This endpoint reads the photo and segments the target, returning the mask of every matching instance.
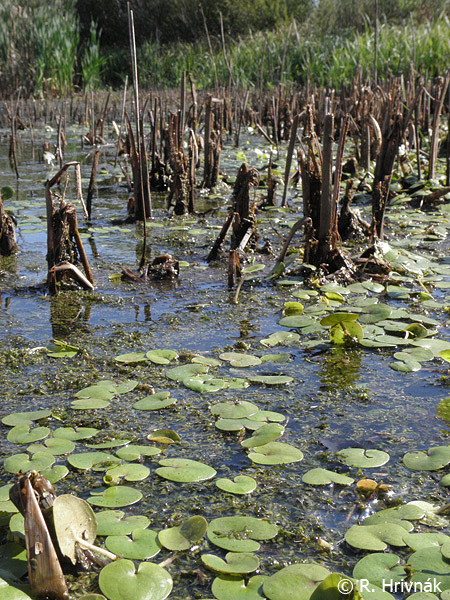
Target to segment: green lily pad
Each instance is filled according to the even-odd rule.
[[[450,446],[440,446],[431,448],[427,451],[418,451],[408,452],[403,458],[404,465],[411,470],[419,471],[424,470],[431,471],[438,470],[450,463]]]
[[[75,443],[67,439],[57,438],[49,438],[45,440],[44,445],[34,444],[27,447],[27,451],[31,453],[42,452],[48,450],[51,454],[56,455],[62,455],[69,454],[74,451],[75,447]]]
[[[123,439],[119,438],[120,439],[111,439],[103,442],[97,443],[86,443],[85,446],[97,450],[116,448],[127,445],[130,441],[130,439],[124,438]]]
[[[147,352],[145,356],[150,361],[155,364],[166,365],[172,361],[178,359],[178,354],[176,351],[163,349],[161,350],[151,350]]]
[[[24,576],[27,571],[27,555],[26,550],[23,545],[11,542],[8,542],[0,546],[0,578],[5,577],[19,579]],[[1,579],[0,580],[0,599],[2,595]],[[4,595],[2,599],[7,600],[9,596]]]
[[[265,269],[266,267],[267,266],[263,264],[253,263],[242,268],[242,273],[245,274],[250,274],[258,272]]]
[[[126,517],[124,512],[119,510],[107,510],[96,513],[97,529],[97,535],[104,536],[116,536],[127,535],[138,529],[146,529],[150,523],[150,521],[145,515],[131,515]]]
[[[264,520],[253,517],[245,516],[235,516],[214,519],[209,523],[207,531],[207,537],[213,544],[231,552],[253,552],[258,550],[260,546],[259,541],[271,539],[277,535],[278,531],[278,527]]]
[[[338,345],[343,345],[349,343],[362,341],[364,334],[361,325],[355,321],[342,321],[331,327],[329,333],[331,342]]]
[[[364,312],[360,314],[359,319],[361,323],[372,324],[386,319],[390,316],[392,312],[392,307],[382,303],[378,303],[364,308]]]
[[[310,316],[306,315],[292,315],[290,316],[284,316],[278,321],[278,325],[285,327],[292,328],[303,328],[311,325],[314,321]]]
[[[215,555],[209,554],[201,554],[201,560],[205,566],[214,571],[227,574],[247,574],[256,571],[260,566],[260,561],[257,555],[250,553],[240,553],[230,552],[225,555],[225,560]]]
[[[249,438],[241,442],[241,445],[245,448],[252,448],[262,446],[279,438],[284,432],[284,427],[277,423],[267,423],[258,428],[254,434]]]
[[[120,463],[120,460],[116,457],[105,452],[87,452],[83,453],[79,453],[71,455],[67,459],[69,463],[73,468],[81,470],[89,470],[94,468],[97,470],[105,470],[112,465]]]
[[[12,413],[2,418],[2,423],[5,425],[14,427],[15,426],[27,423],[45,418],[51,415],[51,409],[40,409],[40,410],[21,412]]]
[[[419,507],[411,503],[407,503],[399,506],[386,509],[377,512],[371,515],[364,520],[363,525],[370,525],[385,522],[392,522],[396,523],[403,522],[404,526],[407,530],[412,529],[412,525],[408,521],[422,519],[425,514],[425,510],[421,507]]]
[[[160,476],[171,481],[178,482],[197,482],[207,480],[213,478],[216,474],[215,469],[203,463],[194,460],[178,458],[172,458],[159,461],[161,467],[157,468],[155,472]]]
[[[447,421],[450,421],[450,397],[449,397],[442,399],[440,403],[438,405],[436,412],[438,417]]]
[[[115,360],[120,363],[130,364],[134,363],[145,362],[147,361],[146,353],[142,352],[138,352],[140,353],[128,353],[120,355],[115,357]]]
[[[247,354],[234,352],[226,352],[219,355],[219,357],[221,360],[229,362],[232,367],[237,367],[241,368],[260,365],[261,363],[261,359],[255,356]]]
[[[293,462],[297,462],[303,460],[303,453],[298,449],[288,444],[280,442],[270,442],[270,443],[257,447],[257,452],[250,452],[248,456],[254,463],[266,465],[272,465],[287,464]]]
[[[363,598],[359,592],[354,581],[349,578],[338,573],[332,573],[325,578],[315,589],[311,595],[310,600],[339,600],[343,599],[354,600],[363,600]]]
[[[113,467],[107,470],[103,480],[109,484],[113,483],[116,485],[123,480],[131,482],[134,481],[141,481],[147,478],[150,473],[150,469],[144,465],[133,463],[127,463]]]
[[[439,547],[426,547],[414,553],[408,558],[408,562],[411,566],[413,570],[411,581],[414,583],[422,583],[423,586],[428,582],[439,585],[440,591],[450,590],[450,574],[449,563],[444,557]]]
[[[147,529],[138,528],[132,532],[132,539],[125,535],[112,535],[107,537],[105,541],[105,546],[113,553],[120,557],[135,560],[145,560],[155,556],[161,551],[161,546],[158,542],[158,532]]]
[[[108,508],[119,508],[131,505],[141,500],[143,496],[141,492],[133,488],[125,486],[113,486],[97,492],[91,491],[91,495],[87,500],[91,505]]]
[[[65,477],[69,473],[69,469],[64,465],[54,465],[41,470],[41,475],[47,479],[52,484],[56,483]]]
[[[181,551],[190,549],[195,544],[199,542],[205,535],[207,528],[207,522],[205,518],[200,516],[194,516],[187,520],[182,525],[165,529],[159,532],[158,537],[160,543],[166,548],[173,551]]]
[[[171,592],[173,585],[172,579],[168,572],[158,565],[147,562],[140,563],[136,571],[134,563],[130,560],[120,559],[109,564],[101,570],[99,577],[99,586],[101,590],[109,600],[159,600],[164,600]]]
[[[110,401],[108,400],[96,398],[81,398],[83,399],[78,399],[71,402],[72,408],[80,410],[94,410],[106,408],[110,405]]]
[[[47,427],[37,427],[30,429],[30,423],[23,423],[13,427],[8,433],[7,440],[12,443],[19,444],[29,444],[45,438],[50,434],[50,429]]]
[[[133,408],[139,410],[157,410],[165,408],[177,402],[176,399],[171,397],[170,392],[162,391],[147,396],[133,404]]]
[[[304,474],[302,478],[302,482],[311,485],[328,485],[332,483],[335,483],[339,485],[350,485],[354,483],[354,479],[349,477],[326,469],[320,468],[314,468]]]
[[[325,327],[330,327],[340,323],[349,322],[354,322],[359,317],[358,313],[346,312],[337,312],[326,316],[321,319],[320,324]]]
[[[294,379],[293,377],[282,375],[277,375],[267,376],[261,375],[257,376],[255,375],[253,376],[248,376],[249,381],[254,384],[260,383],[266,385],[282,385],[291,383]]]
[[[150,441],[154,441],[158,443],[170,444],[180,442],[181,438],[178,433],[172,430],[167,430],[157,430],[149,434],[146,438]]]
[[[235,494],[242,495],[248,494],[254,491],[257,486],[257,482],[251,477],[243,475],[235,477],[233,481],[227,478],[221,478],[215,481],[218,488],[224,491]]]
[[[215,427],[221,431],[234,432],[241,431],[245,426],[245,419],[234,419],[230,418],[226,419],[219,418],[215,423]]]
[[[403,566],[399,565],[399,557],[393,554],[387,553],[374,553],[362,558],[355,566],[353,570],[353,577],[357,579],[362,579],[366,580],[380,588],[385,589],[385,581],[393,584],[403,581],[406,577],[406,573]]]
[[[264,597],[262,589],[263,584],[267,580],[267,576],[257,575],[247,580],[241,577],[224,574],[214,579],[211,590],[217,600],[262,600]]]
[[[77,441],[83,439],[87,439],[95,436],[99,431],[98,429],[86,427],[72,428],[74,427],[61,427],[54,430],[53,435],[55,438],[59,438],[66,439],[73,441]]]
[[[437,533],[425,532],[423,533],[406,533],[404,536],[404,540],[407,545],[414,551],[422,550],[422,549],[430,547],[436,547],[441,548],[442,546],[450,543],[450,536],[446,535],[442,533]]]
[[[0,600],[32,600],[32,596],[29,595],[26,590],[19,587],[16,584],[10,583],[0,575]],[[1,569],[0,573],[2,573]]]
[[[294,332],[283,331],[279,331],[271,334],[266,338],[259,340],[261,344],[266,347],[273,347],[278,345],[285,346],[289,346],[295,344],[300,339],[300,335]]]
[[[192,358],[191,362],[195,364],[201,364],[205,366],[212,367],[217,367],[223,364],[220,360],[214,358],[202,356],[201,355],[197,355]]]
[[[285,302],[283,312],[286,316],[302,315],[304,310],[304,307],[302,303],[295,301],[291,301],[289,302]]]
[[[394,370],[399,372],[408,373],[415,372],[419,371],[422,367],[421,363],[416,361],[412,359],[405,359],[407,360],[397,361],[389,363],[389,367]]]
[[[114,386],[109,382],[105,382],[102,384],[100,383],[95,385],[89,386],[77,392],[75,395],[76,398],[86,399],[105,400],[109,400],[115,395],[115,391],[113,389]]]
[[[440,485],[443,487],[449,487],[450,485],[450,473],[446,475],[445,475],[441,478]]]
[[[188,377],[183,380],[183,384],[187,387],[197,392],[202,393],[216,392],[226,387],[226,381],[222,379],[215,378],[211,375],[207,374],[201,374]]]
[[[291,358],[291,354],[283,352],[284,353],[278,353],[268,354],[261,356],[261,360],[263,363],[266,362],[271,362],[284,363],[288,362]]]
[[[4,468],[7,472],[14,473],[20,472],[25,473],[31,470],[41,471],[55,463],[55,457],[49,453],[45,452],[40,452],[31,456],[31,459],[28,454],[16,454],[5,459],[4,464]]]
[[[385,550],[389,544],[395,546],[401,547],[406,545],[403,538],[406,532],[402,526],[391,522],[369,525],[354,525],[347,530],[345,534],[345,539],[348,544],[355,548],[377,552]]]
[[[294,564],[283,568],[270,577],[264,582],[263,587],[264,594],[271,600],[309,600],[313,592],[324,579],[330,574],[329,570],[322,566],[313,563],[311,564]]]
[[[123,460],[131,462],[136,461],[140,461],[142,457],[149,456],[153,456],[157,455],[161,453],[161,449],[153,446],[139,445],[133,445],[131,444],[120,448],[115,452],[117,457]]]
[[[204,374],[208,372],[208,367],[202,364],[189,363],[191,364],[183,365],[170,369],[166,372],[166,376],[170,379],[174,381],[182,381],[190,377],[200,374]]]
[[[389,455],[385,452],[374,449],[353,448],[341,449],[336,454],[346,465],[361,468],[370,468],[382,466],[387,463],[390,459]]]
[[[224,419],[239,419],[250,416],[258,412],[258,407],[253,403],[245,401],[240,401],[234,402],[229,401],[225,402],[221,402],[216,404],[211,407],[211,413]]]

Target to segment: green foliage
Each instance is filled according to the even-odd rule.
[[[91,20],[90,31],[90,37],[88,42],[85,46],[83,55],[81,59],[81,72],[84,89],[89,91],[100,85],[101,81],[101,75],[107,62],[106,57],[100,55],[100,32],[97,31],[97,26],[95,22]]]

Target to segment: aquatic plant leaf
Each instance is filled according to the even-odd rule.
[[[310,316],[306,315],[292,315],[290,316],[284,316],[278,321],[278,325],[291,328],[303,328],[308,326],[314,323],[314,320]]]
[[[278,534],[278,527],[262,519],[246,516],[235,516],[233,517],[225,517],[214,519],[209,523],[207,531],[207,536],[210,541],[216,545],[230,552],[253,552],[258,550],[260,546],[258,541],[272,539]]]
[[[54,430],[53,435],[56,438],[69,439],[67,440],[76,441],[93,437],[100,431],[94,428],[84,427],[75,428],[71,427],[61,427]]]
[[[284,315],[287,316],[302,315],[304,310],[304,305],[299,302],[293,301],[289,301],[291,302],[285,302],[283,310]]]
[[[303,453],[298,449],[288,444],[280,442],[270,442],[270,443],[257,447],[257,451],[253,452],[250,452],[248,456],[254,463],[266,465],[275,465],[284,464],[301,461],[303,458]]]
[[[95,443],[86,443],[85,446],[89,448],[98,449],[102,450],[105,449],[117,448],[125,445],[129,443],[130,439],[123,438],[125,439],[111,439],[103,442]]]
[[[392,309],[389,305],[381,303],[377,303],[370,306],[365,307],[363,312],[360,314],[359,319],[361,323],[370,324],[376,323],[384,320],[388,318],[392,313]]]
[[[145,355],[148,360],[155,364],[166,365],[172,361],[178,359],[178,353],[173,350],[169,350],[164,349],[160,350],[152,350],[148,351]]]
[[[264,270],[266,267],[266,265],[257,263],[252,263],[254,264],[248,265],[243,267],[241,271],[244,274],[250,274],[258,272]]]
[[[54,465],[44,469],[40,472],[43,477],[47,479],[52,485],[56,483],[65,477],[69,473],[69,469],[64,465]]]
[[[109,382],[106,385],[106,381],[103,385],[99,383],[95,385],[89,386],[77,392],[75,395],[76,398],[87,399],[105,400],[109,400],[115,395],[115,391],[113,389],[114,386]]]
[[[257,486],[257,482],[251,477],[243,475],[237,475],[233,480],[226,478],[221,478],[216,480],[216,486],[223,491],[235,494],[242,495],[248,494],[254,491]]]
[[[133,390],[138,386],[139,382],[135,380],[129,380],[119,383],[114,383],[113,388],[112,388],[116,396],[117,395],[127,393]]]
[[[132,408],[139,410],[159,410],[167,407],[177,402],[176,398],[172,398],[170,392],[166,391],[161,391],[163,392],[158,392],[145,397],[133,404]]]
[[[205,518],[201,516],[193,516],[182,524],[178,526],[165,529],[159,532],[158,537],[160,543],[166,548],[173,551],[178,551],[187,550],[200,541],[205,536],[208,524]]]
[[[45,418],[51,415],[51,409],[41,409],[39,410],[22,412],[18,412],[9,414],[2,418],[2,423],[5,425],[14,427],[15,426],[27,423]]]
[[[415,339],[410,341],[410,345],[420,347],[427,348],[433,353],[435,357],[439,357],[441,351],[448,350],[450,349],[450,342],[442,340],[435,338],[423,338],[421,339]]]
[[[406,573],[404,567],[399,564],[400,558],[396,555],[389,553],[373,553],[362,558],[355,566],[353,570],[353,577],[357,579],[364,579],[380,588],[384,588],[384,582],[388,581],[394,583],[406,579]]]
[[[277,423],[268,423],[257,429],[255,433],[249,438],[241,442],[241,445],[245,448],[253,448],[258,446],[262,446],[279,438],[284,432],[284,427]]]
[[[3,186],[0,190],[0,196],[2,200],[2,201],[6,201],[10,199],[14,196],[14,189],[10,186]]]
[[[397,523],[402,522],[405,529],[410,530],[413,528],[412,524],[408,522],[411,521],[418,520],[423,518],[426,510],[411,503],[407,503],[399,506],[386,509],[377,512],[364,519],[363,525],[370,525],[382,522],[390,522]]]
[[[147,360],[146,353],[144,352],[135,353],[137,352],[133,353],[128,353],[120,355],[115,357],[115,360],[120,363],[129,364],[142,362],[146,362]]]
[[[438,584],[440,590],[450,590],[450,575],[449,564],[443,555],[440,547],[426,547],[414,553],[408,558],[408,562],[411,566],[413,570],[411,581],[424,584],[431,581],[434,584]]]
[[[130,560],[124,559],[120,559],[109,564],[101,570],[99,577],[99,586],[101,590],[109,600],[159,600],[164,600],[171,592],[173,585],[172,579],[168,572],[158,565],[148,562],[144,562],[140,563],[136,571],[134,563]]]
[[[191,459],[175,458],[160,460],[159,463],[161,466],[154,471],[160,476],[171,481],[178,482],[197,482],[207,480],[213,478],[216,474],[216,470],[205,464]]]
[[[270,334],[267,338],[260,340],[261,345],[268,347],[273,347],[278,345],[285,346],[289,346],[294,344],[300,339],[300,335],[294,332],[284,331],[281,331]]]
[[[315,588],[309,600],[363,600],[363,598],[359,592],[354,582],[349,578],[338,573],[331,573]]]
[[[198,374],[204,374],[208,372],[208,366],[201,364],[190,363],[169,369],[166,373],[166,377],[174,381],[183,381],[183,380]]]
[[[420,362],[424,362],[432,360],[434,356],[433,352],[427,348],[415,347],[411,347],[395,353],[393,358],[406,362],[411,359]]]
[[[206,374],[202,375],[197,375],[187,378],[183,380],[183,385],[192,390],[201,393],[216,392],[226,387],[226,383],[224,379],[214,378],[213,376]]]
[[[0,597],[2,600],[6,600],[10,597],[5,595],[2,597],[1,577],[18,579],[22,578],[27,573],[27,552],[23,545],[13,542],[7,542],[7,543],[0,545]]]
[[[336,453],[339,459],[343,461],[345,465],[361,468],[371,468],[381,466],[385,464],[390,460],[390,456],[385,452],[375,449],[353,448],[341,449]]]
[[[30,424],[26,423],[14,426],[8,433],[7,436],[7,440],[12,443],[19,444],[29,444],[45,438],[50,434],[50,429],[47,427],[36,427],[30,430]]]
[[[436,547],[440,548],[445,545],[450,543],[450,536],[446,535],[442,533],[426,532],[420,532],[418,533],[406,533],[404,536],[404,540],[407,546],[408,546],[414,551],[418,551],[430,547]]]
[[[294,381],[293,377],[282,375],[252,375],[248,376],[248,380],[253,384],[260,383],[266,385],[283,385],[288,384]]]
[[[125,518],[125,512],[118,510],[107,510],[96,513],[97,529],[97,535],[102,536],[112,536],[127,535],[138,529],[146,529],[150,523],[150,520],[145,515],[131,515]]]
[[[0,600],[33,600],[31,596],[27,592],[28,586],[22,586],[26,589],[23,589],[15,584],[9,583],[7,579],[2,578],[2,572],[4,571],[0,570]],[[4,574],[7,575],[7,573]]]
[[[248,417],[248,420],[252,421],[263,422],[282,422],[287,418],[283,414],[275,411],[265,410],[260,410]]]
[[[353,342],[358,342],[362,340],[364,335],[363,330],[361,326],[358,322],[354,321],[346,321],[338,323],[330,328],[330,341],[335,344],[342,345]]]
[[[394,362],[389,362],[389,367],[394,370],[399,372],[408,373],[415,372],[419,371],[422,367],[421,363],[416,361],[412,359],[407,359],[403,361],[398,360]]]
[[[441,478],[440,485],[443,487],[449,487],[450,485],[450,473],[446,475],[445,475]]]
[[[266,362],[271,362],[284,363],[288,362],[291,358],[291,354],[283,352],[283,353],[266,354],[266,355],[261,356],[261,360],[263,363]]]
[[[255,356],[247,354],[234,352],[226,352],[219,355],[219,358],[224,361],[230,362],[230,366],[234,367],[243,368],[252,366],[256,366],[261,364],[261,359]]]
[[[313,485],[328,485],[332,483],[335,483],[339,485],[350,485],[354,483],[354,479],[344,475],[322,468],[314,468],[304,474],[302,478],[302,482],[306,484]]]
[[[110,508],[119,508],[131,505],[141,500],[143,496],[141,492],[133,488],[125,486],[114,486],[98,491],[91,490],[91,496],[86,500],[91,504],[95,506]]]
[[[133,463],[118,465],[107,470],[103,480],[110,485],[112,483],[116,485],[123,480],[131,482],[136,481],[141,481],[147,478],[150,473],[150,469],[144,465]]]
[[[406,530],[400,525],[390,522],[385,523],[380,523],[372,525],[354,525],[347,530],[344,537],[347,543],[352,547],[376,552],[385,550],[388,544],[401,547],[406,545],[403,538]]]
[[[159,443],[170,444],[180,442],[181,438],[178,433],[172,430],[156,430],[148,435],[147,438],[150,441],[154,441]]]
[[[225,574],[215,578],[212,585],[211,589],[214,595],[217,600],[261,600],[264,598],[262,590],[262,586],[267,577],[263,575],[257,575],[247,580],[241,577]]]
[[[240,553],[230,552],[225,555],[225,560],[215,555],[209,554],[202,554],[201,559],[204,565],[210,569],[221,573],[232,574],[247,574],[256,571],[260,566],[260,560],[258,556],[252,553]]]
[[[309,600],[313,592],[318,586],[331,572],[321,565],[311,563],[309,564],[294,564],[283,568],[270,577],[264,582],[263,587],[264,594],[271,600]]]
[[[94,468],[97,470],[105,470],[112,465],[120,463],[120,460],[116,457],[105,452],[85,452],[71,455],[67,459],[69,463],[73,468],[81,470],[89,470]]]
[[[335,312],[335,313],[328,315],[321,319],[320,324],[325,327],[330,327],[335,325],[339,323],[349,322],[353,322],[357,320],[359,315],[353,312]]]
[[[53,520],[59,547],[62,554],[71,560],[72,564],[76,564],[77,560],[76,553],[76,546],[79,541],[84,541],[92,544],[95,540],[97,533],[97,524],[94,512],[89,504],[82,499],[70,494],[65,494],[56,497],[53,506]]]
[[[191,362],[195,364],[201,364],[210,367],[216,367],[222,365],[222,362],[219,360],[214,358],[202,356],[201,355],[197,355],[192,358]]]
[[[449,521],[446,515],[447,514],[445,510],[442,513],[442,507],[428,502],[422,501],[411,501],[406,505],[411,506],[423,511],[424,515],[420,518],[420,522],[431,527],[437,528],[441,528],[448,527]]]
[[[21,473],[26,473],[31,470],[41,471],[55,463],[55,457],[49,453],[45,452],[40,452],[31,456],[31,459],[28,454],[16,454],[5,459],[4,464],[4,468],[7,472],[14,473],[23,472]]]
[[[72,401],[71,404],[72,408],[80,410],[89,410],[102,409],[107,407],[110,405],[110,401],[102,399],[96,398],[83,398],[76,400]]]
[[[411,470],[418,471],[422,470],[431,471],[438,470],[450,463],[450,446],[439,446],[431,448],[426,451],[415,451],[406,453],[403,459],[404,465]]]
[[[31,453],[42,452],[48,451],[54,455],[60,455],[69,454],[74,451],[75,447],[75,443],[67,439],[59,438],[49,438],[44,441],[44,445],[38,444],[34,444],[27,447],[27,451]]]
[[[225,419],[219,418],[215,423],[215,427],[221,431],[236,432],[242,430],[245,426],[244,419],[237,419],[229,418]]]
[[[132,444],[119,448],[115,453],[118,458],[131,462],[136,461],[140,461],[142,457],[149,456],[153,456],[157,455],[161,453],[161,449],[153,446],[139,445],[135,445]]]
[[[245,401],[239,401],[235,402],[229,401],[221,402],[216,404],[211,407],[211,413],[224,419],[238,419],[251,416],[259,411],[258,407],[253,403]]]
[[[120,557],[133,560],[145,560],[155,556],[161,551],[161,546],[158,541],[158,532],[147,529],[138,528],[131,533],[132,539],[125,535],[111,535],[106,538],[105,545],[108,550]]]

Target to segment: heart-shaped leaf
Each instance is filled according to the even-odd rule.
[[[25,423],[14,426],[8,433],[7,438],[9,442],[17,444],[29,444],[45,438],[50,434],[50,429],[47,427],[36,427],[30,430],[30,424]]]
[[[254,434],[249,438],[240,443],[245,448],[252,448],[262,446],[277,439],[282,435],[284,431],[284,427],[277,423],[267,423],[258,428]]]
[[[97,527],[97,535],[106,536],[112,536],[127,535],[138,529],[146,529],[150,522],[146,516],[142,515],[133,515],[126,517],[124,511],[114,510],[107,510],[96,513]]]
[[[352,448],[346,448],[337,452],[337,456],[347,465],[359,468],[371,468],[381,466],[387,463],[391,457],[385,452],[374,449]]]
[[[165,408],[173,404],[177,401],[176,399],[171,397],[170,392],[158,392],[145,397],[133,404],[133,408],[139,410],[157,410]]]
[[[404,465],[411,470],[417,470],[415,471],[426,470],[431,471],[438,470],[450,463],[450,446],[439,446],[428,449],[428,451],[418,451],[408,452],[403,458]]]
[[[127,536],[113,535],[106,537],[105,544],[107,549],[120,557],[135,560],[145,560],[155,556],[161,551],[161,546],[158,542],[158,533],[152,530],[139,528],[132,532],[132,540]]]
[[[380,523],[372,525],[354,525],[347,530],[345,534],[345,539],[348,544],[356,548],[377,552],[385,550],[388,544],[395,546],[401,547],[406,545],[404,538],[406,531],[402,526],[394,523]]]
[[[53,517],[54,525],[59,547],[63,555],[68,557],[74,565],[77,561],[76,552],[76,546],[81,540],[92,544],[95,540],[97,533],[97,524],[94,512],[87,502],[75,496],[69,494],[65,494],[56,497],[53,506]]]
[[[257,555],[250,553],[242,553],[230,552],[225,555],[225,560],[215,555],[209,554],[205,554],[201,555],[201,559],[205,566],[214,571],[227,574],[247,574],[256,571],[260,565],[260,561]]]
[[[182,525],[165,529],[159,532],[158,537],[161,544],[168,549],[174,551],[180,551],[187,550],[200,541],[205,535],[207,528],[207,520],[200,516],[194,516],[187,520]]]
[[[100,431],[94,428],[82,427],[77,428],[69,427],[61,427],[54,430],[53,435],[56,438],[69,439],[67,440],[76,441],[93,437]]]
[[[285,567],[270,577],[264,582],[263,587],[264,594],[271,600],[309,600],[313,591],[331,572],[324,567],[314,563],[312,564],[295,564]]]
[[[87,500],[91,505],[109,508],[118,508],[131,505],[141,500],[143,496],[141,492],[135,489],[125,486],[113,486],[98,492],[91,491],[91,496]]]
[[[158,461],[161,466],[154,471],[160,476],[171,481],[178,482],[197,482],[207,480],[213,478],[216,474],[215,469],[203,463],[189,459],[175,458]]]
[[[166,365],[172,361],[178,358],[178,354],[176,351],[163,349],[161,350],[151,350],[147,352],[145,356],[151,362],[155,364]]]
[[[278,531],[278,527],[264,520],[246,516],[228,517],[218,518],[211,521],[208,526],[207,533],[208,539],[214,544],[231,552],[253,552],[259,550],[259,545],[258,541],[271,539],[277,535]]]
[[[233,481],[227,478],[221,478],[216,480],[216,484],[218,488],[224,491],[235,494],[242,495],[248,494],[255,490],[257,486],[257,482],[251,477],[243,475],[235,477]]]
[[[275,465],[284,464],[301,461],[303,458],[303,453],[298,449],[288,444],[280,442],[270,442],[270,443],[257,447],[255,452],[250,452],[248,456],[250,460],[258,464],[269,465]]]
[[[150,469],[144,465],[140,464],[126,463],[127,464],[118,465],[107,470],[103,480],[109,484],[113,483],[116,485],[123,480],[131,482],[136,481],[141,481],[148,477],[150,473]]]
[[[109,600],[164,600],[171,592],[173,585],[172,579],[166,570],[157,565],[147,562],[140,563],[137,571],[132,560],[120,559],[109,564],[101,570],[99,577],[99,587]]]
[[[224,361],[228,361],[232,367],[245,368],[245,367],[256,366],[261,364],[261,359],[255,356],[247,354],[242,353],[230,352],[226,352],[219,355],[219,358]]]
[[[8,426],[12,426],[12,427],[23,424],[23,423],[27,423],[45,418],[51,415],[51,409],[42,409],[33,411],[21,412],[12,413],[2,418],[2,423]]]
[[[335,483],[339,485],[351,485],[354,481],[354,479],[349,477],[326,469],[320,468],[314,468],[309,471],[303,475],[302,479],[303,483],[311,485],[328,485],[332,483]]]
[[[130,462],[135,461],[140,461],[142,457],[149,456],[153,456],[157,455],[161,453],[161,449],[153,446],[139,445],[135,445],[131,444],[126,446],[122,447],[115,451],[116,454],[119,458]]]
[[[16,473],[20,472],[25,473],[31,470],[41,471],[55,463],[55,457],[49,453],[45,452],[40,452],[35,454],[30,458],[28,454],[16,454],[5,459],[4,464],[4,469],[11,473]]]
[[[212,591],[217,600],[262,600],[264,597],[262,587],[268,576],[257,575],[247,580],[241,577],[229,575],[222,575],[215,578],[212,585]]]
[[[238,419],[251,416],[259,411],[258,407],[253,403],[245,401],[240,401],[232,402],[229,401],[225,402],[221,402],[216,404],[211,407],[211,413],[224,419]]]

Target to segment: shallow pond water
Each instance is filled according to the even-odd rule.
[[[402,344],[378,348],[333,346],[319,319],[349,303],[363,309],[366,297],[404,311],[432,319],[438,340],[450,340],[447,319],[449,268],[446,213],[424,213],[400,207],[390,222],[393,248],[399,231],[413,234],[401,244],[439,266],[441,271],[428,269],[402,283],[411,291],[405,298],[359,290],[337,301],[335,296],[299,300],[315,323],[312,331],[279,325],[285,302],[298,300],[293,294],[304,286],[282,285],[259,276],[244,283],[236,303],[234,290],[227,290],[225,264],[207,265],[205,258],[225,218],[231,189],[222,183],[212,196],[199,195],[196,216],[169,217],[162,196],[154,195],[154,218],[149,223],[149,259],[166,252],[185,262],[178,280],[137,285],[119,281],[122,266],[137,270],[142,244],[142,226],[124,223],[128,195],[123,174],[113,167],[115,145],[103,146],[91,225],[77,217],[95,281],[94,292],[66,291],[52,298],[46,292],[46,236],[44,183],[56,168],[37,160],[43,140],[54,141],[54,129],[35,130],[33,145],[27,131],[20,134],[18,153],[20,179],[16,184],[7,159],[7,137],[4,131],[0,143],[0,186],[13,185],[17,194],[4,205],[16,216],[19,253],[1,260],[0,299],[0,368],[4,382],[0,418],[14,412],[50,408],[54,413],[44,421],[53,430],[61,426],[87,426],[99,429],[98,442],[119,437],[143,444],[151,430],[168,429],[178,432],[181,442],[163,447],[163,458],[181,457],[205,462],[217,471],[217,477],[252,476],[259,485],[251,495],[237,496],[218,490],[214,481],[181,484],[162,479],[154,472],[162,456],[145,458],[151,477],[132,485],[144,493],[141,502],[124,509],[131,514],[146,514],[157,531],[199,514],[207,519],[238,514],[266,518],[280,527],[280,534],[260,548],[261,574],[270,575],[293,561],[314,561],[349,575],[362,554],[342,541],[347,528],[372,511],[404,501],[422,500],[445,505],[448,492],[438,485],[441,473],[408,470],[401,462],[405,452],[448,444],[448,425],[436,412],[439,403],[449,395],[446,363],[434,356],[415,372],[403,373],[389,368]],[[283,441],[303,451],[303,461],[267,467],[250,461],[241,443],[243,434],[218,431],[210,407],[220,401],[250,401],[263,410],[275,411],[285,416]],[[225,362],[211,369],[216,377],[250,378],[249,388],[200,393],[166,377],[169,368],[189,362],[196,353],[216,359],[227,350],[257,355],[288,353],[282,363],[272,359],[253,367],[234,367]],[[204,541],[201,549],[179,555],[167,568],[175,582],[171,599],[210,598],[213,575],[199,563],[199,552],[215,550],[212,544]],[[335,470],[359,479],[365,476],[392,486],[392,492],[383,499],[364,500],[353,487],[304,485],[301,477],[315,466]],[[72,404],[78,391],[105,378],[112,381],[138,380],[136,389],[113,398],[107,408],[77,411]],[[302,213],[299,189],[290,191],[290,209],[257,213],[262,245],[270,239],[277,253],[281,237]],[[373,448],[389,453],[389,464],[363,470],[341,464],[335,452],[348,447]],[[102,485],[104,473],[72,470],[56,486],[58,493],[73,492],[87,499],[92,489]],[[150,362],[123,364],[114,359],[120,354],[170,348],[179,352],[178,362],[164,367]],[[81,128],[69,131],[65,160],[81,160],[84,188],[88,181],[92,154],[80,145]],[[142,411],[133,409],[133,404],[153,390],[169,390],[178,402],[162,410]],[[9,426],[0,425],[0,486],[13,481],[3,465],[3,460],[27,447],[7,440]],[[83,349],[75,358],[49,358],[44,350],[55,338]],[[299,340],[287,346],[264,347],[260,342],[275,331],[299,331]],[[251,149],[265,147],[262,140],[251,135],[243,140],[250,166],[262,167],[265,161]],[[233,178],[242,160],[235,149],[227,147],[222,169]],[[293,378],[288,385],[263,385],[250,379],[259,375],[283,375]],[[82,576],[72,590],[75,598],[84,589],[96,590],[96,581]],[[263,275],[271,270],[275,257],[255,253],[255,262],[267,264]],[[419,278],[433,297],[418,301]],[[445,230],[426,242],[426,227]],[[388,315],[382,322],[386,334],[396,330]],[[155,562],[171,555],[164,549]],[[73,197],[73,183],[68,187],[68,198]],[[64,464],[67,457],[58,455],[57,462]],[[80,441],[76,451],[87,450]],[[401,276],[391,284],[402,285]]]

